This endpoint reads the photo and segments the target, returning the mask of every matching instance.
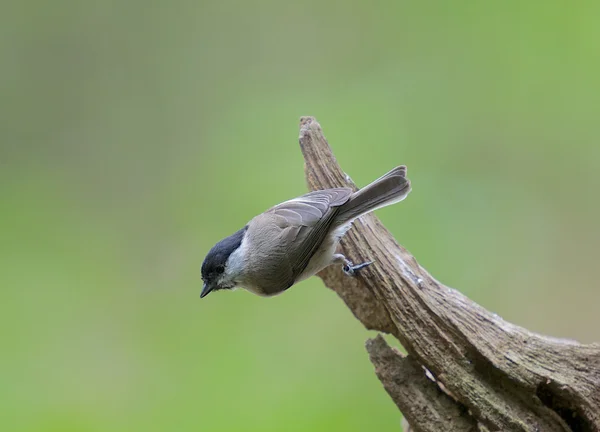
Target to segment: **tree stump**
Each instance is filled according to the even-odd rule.
[[[366,346],[378,377],[386,390],[405,417],[414,432],[445,431],[600,432],[600,344],[579,344],[574,341],[543,336],[509,323],[470,300],[459,292],[436,281],[392,236],[374,214],[368,214],[358,219],[340,243],[344,253],[352,262],[374,261],[375,265],[364,268],[356,278],[347,278],[337,266],[332,266],[319,273],[326,286],[335,291],[366,328],[393,335],[409,353],[405,356],[389,346],[381,336],[367,341]],[[312,117],[302,117],[300,123],[300,145],[305,161],[305,173],[309,188],[314,190],[338,187],[357,187],[339,166],[318,122]]]

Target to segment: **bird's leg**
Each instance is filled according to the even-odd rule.
[[[339,263],[343,265],[342,269],[345,274],[349,276],[355,276],[359,270],[372,264],[372,261],[370,261],[355,265],[342,254],[335,254],[333,258],[333,263]]]

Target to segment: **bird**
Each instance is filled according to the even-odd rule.
[[[296,284],[314,275],[330,265],[341,265],[344,273],[353,277],[363,268],[373,263],[369,261],[355,265],[342,254],[336,251],[340,240],[350,228],[354,220],[369,212],[401,201],[411,192],[411,184],[407,176],[407,168],[402,164],[356,192],[346,187],[317,190],[281,203],[256,216],[241,229],[215,244],[206,255],[201,267],[203,287],[199,298],[203,298],[213,291],[234,289],[240,287],[259,296],[268,297],[280,294]]]

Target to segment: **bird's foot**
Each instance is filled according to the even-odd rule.
[[[356,276],[359,270],[360,270],[372,264],[374,262],[370,261],[359,264],[355,265],[353,265],[350,261],[346,261],[343,266],[343,272],[348,276]]]

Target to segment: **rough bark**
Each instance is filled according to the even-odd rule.
[[[372,213],[356,221],[341,243],[344,254],[354,262],[373,261],[377,264],[364,268],[356,278],[345,277],[339,268],[333,266],[318,274],[327,286],[335,291],[366,328],[390,334],[397,338],[409,354],[405,357],[388,345],[380,336],[367,342],[367,349],[383,386],[409,422],[413,431],[519,431],[562,432],[567,431],[600,432],[600,345],[546,337],[509,323],[470,300],[459,292],[438,282],[400,245]],[[300,124],[300,145],[305,161],[305,173],[309,188],[313,190],[344,186],[357,188],[339,166],[316,120],[311,117],[302,117]]]

